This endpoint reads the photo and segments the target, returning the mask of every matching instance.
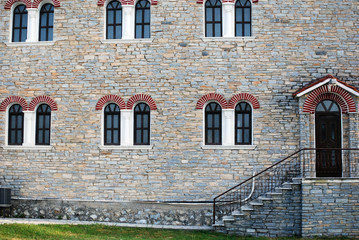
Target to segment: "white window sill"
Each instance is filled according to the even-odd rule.
[[[153,145],[135,145],[133,146],[99,146],[99,149],[102,150],[151,150],[153,147]]]
[[[12,47],[27,46],[49,46],[54,45],[56,41],[41,41],[37,42],[3,42],[8,46]]]
[[[108,44],[112,44],[129,43],[151,43],[153,42],[153,38],[138,38],[134,39],[107,39],[101,40],[101,43]]]
[[[39,145],[33,146],[29,146],[13,145],[14,146],[10,145],[2,145],[4,146],[0,146],[5,150],[52,150],[53,148],[54,147],[50,145],[48,146]]]
[[[213,41],[254,41],[255,39],[255,37],[254,36],[250,36],[248,37],[201,37],[202,41],[206,42]]]
[[[201,148],[204,149],[210,149],[227,150],[225,149],[234,150],[252,150],[256,148],[258,146],[254,145],[231,145],[227,146],[221,145],[202,145]]]

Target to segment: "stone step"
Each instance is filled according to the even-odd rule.
[[[269,197],[261,196],[258,198],[258,200],[263,201],[272,201],[273,199]]]
[[[263,206],[263,204],[264,203],[260,202],[253,201],[249,203],[251,206]]]
[[[242,206],[241,209],[243,211],[253,211],[254,210],[252,206],[248,205],[244,205],[246,206]]]
[[[240,211],[238,210],[236,210],[232,212],[232,216],[236,217],[243,216],[245,215]]]
[[[225,226],[223,221],[216,221],[215,224],[211,225],[214,227],[224,227]]]
[[[231,221],[235,221],[234,217],[232,216],[223,216],[222,220],[224,221],[222,222],[229,221],[227,222]]]

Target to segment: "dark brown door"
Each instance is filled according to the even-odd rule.
[[[316,155],[316,177],[342,177],[342,154],[341,150],[335,150],[335,148],[341,148],[341,119],[340,110],[337,104],[330,100],[325,100],[318,104],[316,111],[316,148],[324,148],[324,150],[317,150]]]

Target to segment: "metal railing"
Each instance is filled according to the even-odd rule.
[[[213,224],[223,216],[231,214],[235,210],[241,209],[241,207],[253,200],[265,195],[267,193],[272,191],[286,182],[290,182],[294,178],[300,178],[315,177],[321,175],[320,177],[328,177],[332,176],[339,177],[359,177],[359,148],[304,148],[292,154],[269,167],[261,171],[244,181],[215,197],[213,201]],[[340,175],[338,175],[338,168]]]

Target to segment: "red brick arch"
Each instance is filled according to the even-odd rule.
[[[213,100],[217,102],[221,105],[222,109],[227,109],[228,107],[227,101],[226,100],[222,95],[215,93],[209,93],[209,94],[202,96],[198,101],[196,105],[196,109],[203,109],[204,105],[209,101],[211,101]]]
[[[104,96],[97,102],[95,110],[102,110],[105,104],[109,103],[107,102],[112,102],[117,104],[120,108],[121,109],[126,109],[126,105],[124,100],[120,97],[116,95],[108,95]]]
[[[28,105],[25,99],[21,97],[17,96],[10,96],[5,99],[5,101],[4,99],[0,105],[0,112],[5,112],[8,106],[12,103],[16,103],[20,104],[20,105],[23,109],[23,111],[27,111],[28,109]]]
[[[321,101],[326,100],[331,100],[337,102],[340,107],[342,111],[342,113],[355,112],[356,112],[356,108],[355,103],[353,99],[349,93],[345,90],[337,86],[332,87],[330,91],[327,85],[318,88],[314,90],[313,91],[307,98],[304,103],[303,110],[303,112],[314,114],[317,106]]]
[[[11,9],[12,5],[17,2],[21,2],[25,4],[26,6],[26,8],[31,8],[32,6],[31,0],[7,0],[6,4],[5,2],[5,7],[3,8],[7,9]]]
[[[151,110],[156,110],[157,108],[156,104],[152,97],[150,95],[142,94],[138,94],[133,96],[128,100],[127,105],[127,109],[132,109],[134,107],[135,103],[141,101],[146,102],[149,106]]]
[[[32,3],[32,8],[38,8],[38,7],[41,3],[42,2],[44,1],[42,0],[34,0],[33,5]],[[54,7],[60,7],[60,5],[61,5],[59,0],[51,0],[53,3]]]
[[[239,102],[244,100],[250,102],[252,105],[254,109],[256,109],[260,108],[260,105],[258,101],[253,95],[246,93],[239,93],[232,97],[230,101],[229,100],[228,108],[233,109],[234,109],[236,104]]]
[[[235,0],[222,0],[222,3],[228,3],[226,2],[233,3],[235,2]],[[196,3],[199,4],[203,4],[206,0],[197,0]],[[258,2],[258,0],[252,0],[253,4],[254,3]]]
[[[56,111],[58,110],[56,102],[51,98],[47,96],[40,96],[36,97],[30,102],[28,111],[34,111],[36,107],[37,106],[42,103],[48,104],[50,106],[51,110],[52,111]]]
[[[120,1],[122,5],[136,5],[134,4],[138,1],[134,0],[118,0]],[[104,5],[106,1],[107,0],[98,0],[97,5],[100,6],[104,6]],[[158,1],[156,0],[150,0],[152,6],[153,5],[157,5],[158,3]]]

